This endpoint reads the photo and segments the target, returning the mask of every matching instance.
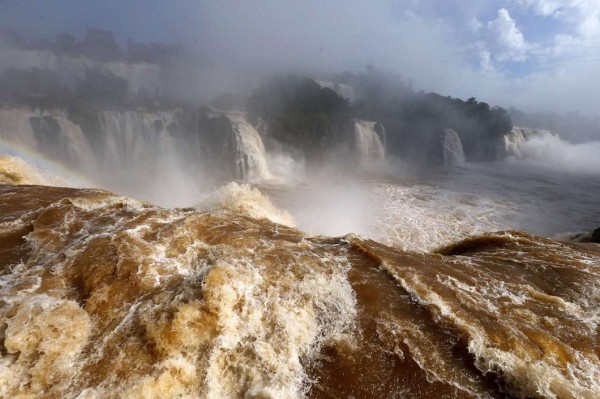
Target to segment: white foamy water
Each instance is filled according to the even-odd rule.
[[[310,382],[303,363],[317,357],[322,347],[343,340],[353,327],[357,312],[355,295],[346,276],[350,265],[342,252],[328,254],[320,251],[318,245],[304,240],[300,232],[286,229],[287,238],[270,240],[262,236],[263,225],[235,214],[210,215],[184,210],[167,210],[106,193],[91,193],[91,198],[61,199],[19,220],[0,224],[4,232],[11,232],[35,221],[35,231],[25,237],[32,255],[0,277],[0,293],[5,300],[0,304],[0,316],[7,326],[3,333],[4,352],[0,358],[0,395],[13,398],[16,394],[42,398],[51,389],[54,395],[87,398],[107,397],[300,398],[308,390]],[[80,270],[84,272],[80,287],[85,306],[70,298],[71,289],[63,289]],[[45,267],[54,270],[51,279],[60,279],[64,284],[48,291],[38,292]],[[87,382],[85,375],[87,367],[95,368],[93,377],[104,375],[102,384]],[[106,267],[114,267],[110,282],[104,279]],[[104,248],[90,259],[86,256],[98,245]],[[150,346],[156,359],[148,358]]]
[[[291,186],[261,186],[261,190],[267,194],[279,208],[288,210],[295,219],[298,227],[310,234],[336,236],[353,233],[409,251],[427,252],[470,236],[507,229],[516,229],[553,238],[560,233],[590,231],[600,226],[600,212],[597,200],[600,195],[600,177],[574,174],[568,171],[554,172],[532,165],[524,169],[521,163],[502,162],[492,164],[474,164],[445,170],[441,169],[420,176],[416,179],[372,180],[345,180],[341,178],[335,181],[319,180]]]
[[[230,213],[247,216],[257,219],[267,219],[273,222],[291,227],[296,225],[294,218],[287,211],[283,211],[275,207],[268,198],[261,193],[258,188],[245,184],[240,184],[232,182],[221,187],[217,190],[203,197],[199,203],[194,207],[202,212]]]
[[[563,171],[569,171],[577,173],[586,173],[600,175],[600,142],[593,142],[577,144],[573,144],[561,139],[559,136],[545,136],[541,137],[534,137],[524,143],[520,147],[520,151],[522,155],[522,159],[528,162],[554,170]]]
[[[511,227],[505,218],[516,214],[519,205],[495,199],[492,196],[455,192],[430,184],[420,184],[398,181],[394,183],[373,181],[357,182],[340,182],[327,184],[321,183],[289,187],[263,187],[262,190],[270,196],[278,207],[289,211],[296,221],[297,227],[311,234],[337,236],[353,233],[410,251],[427,252],[475,234],[506,229]]]
[[[427,185],[407,185],[377,184],[374,189],[381,201],[381,210],[377,219],[376,229],[370,234],[374,239],[405,250],[426,252],[473,235],[510,228],[508,224],[503,220],[503,216],[515,213],[516,205],[496,201],[492,198],[470,193],[458,193]]]

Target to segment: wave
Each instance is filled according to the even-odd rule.
[[[267,219],[275,223],[281,224],[290,227],[294,227],[296,223],[292,215],[285,211],[277,209],[268,198],[261,193],[259,189],[248,184],[239,184],[235,182],[231,182],[221,187],[214,192],[205,196],[194,208],[204,212],[229,213],[237,215],[242,215],[257,219]]]
[[[100,191],[34,186],[0,186],[0,329],[0,397],[149,397],[264,398],[391,397],[398,395],[420,398],[440,397],[493,398],[507,397],[595,398],[600,390],[600,360],[597,351],[597,329],[600,322],[600,252],[597,247],[560,243],[518,232],[491,233],[464,241],[434,253],[407,252],[353,236],[338,238],[310,237],[300,231],[265,219],[265,211],[281,216],[256,189],[234,183],[207,199],[198,207],[212,214],[191,209],[166,209]]]

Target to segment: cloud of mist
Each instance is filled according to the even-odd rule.
[[[577,173],[597,174],[600,169],[600,142],[593,142],[573,144],[561,139],[559,136],[545,135],[547,136],[534,137],[522,144],[520,150],[523,157],[522,163],[530,163],[550,169],[560,171],[566,171]]]
[[[589,18],[584,19],[590,28],[584,32],[572,22],[579,15],[583,22],[585,6],[592,12],[597,8],[589,1],[578,8],[570,3],[565,5],[565,21],[556,21],[558,11],[539,16],[539,6],[517,2],[503,1],[468,2],[459,0],[445,1],[318,1],[286,2],[264,0],[256,2],[239,4],[231,1],[207,1],[199,5],[201,44],[200,50],[214,59],[228,60],[249,67],[339,71],[361,69],[368,63],[398,73],[414,83],[415,88],[466,98],[473,96],[493,104],[518,107],[530,111],[576,111],[597,114],[596,104],[600,87],[592,75],[600,66],[600,58],[592,56],[597,48]],[[556,25],[564,29],[549,33]],[[533,19],[546,18],[541,22]]]
[[[600,85],[594,75],[600,67],[600,7],[596,1],[490,0],[476,2],[463,0],[379,1],[356,0],[306,1],[259,0],[250,2],[227,0],[207,0],[200,2],[173,0],[167,5],[157,0],[121,2],[112,0],[80,3],[72,0],[58,0],[52,4],[38,0],[4,2],[0,24],[37,37],[51,37],[62,30],[81,35],[88,26],[112,30],[121,44],[131,37],[135,41],[161,41],[181,44],[195,53],[203,65],[223,70],[274,72],[288,71],[305,72],[336,72],[361,70],[368,64],[401,75],[417,89],[465,98],[472,97],[506,107],[514,106],[529,111],[580,112],[598,115],[596,104],[600,99]],[[195,85],[193,90],[203,90],[205,85]]]

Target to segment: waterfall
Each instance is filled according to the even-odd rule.
[[[577,173],[598,174],[600,169],[600,142],[572,143],[564,140],[557,134],[544,130],[515,127],[512,131],[504,136],[505,149],[506,155],[513,157],[509,161],[517,160],[541,167],[563,171],[569,171]]]
[[[385,148],[380,135],[385,139],[385,131],[382,125],[376,122],[372,122],[360,120],[354,120],[354,146],[358,160],[362,164],[374,163],[383,161],[385,158]],[[381,133],[377,133],[378,129]]]
[[[456,165],[460,165],[465,163],[465,157],[462,144],[460,137],[456,131],[452,129],[445,129],[445,132],[443,140],[443,151],[444,165],[447,166]]]
[[[0,109],[0,139],[10,143],[44,155],[50,159],[71,167],[76,167],[81,170],[89,170],[95,168],[95,158],[88,142],[80,127],[69,120],[65,110],[57,109],[42,110],[23,107],[9,107]]]
[[[168,126],[175,121],[175,111],[162,112],[132,111],[119,112],[115,111],[101,111],[99,115],[104,144],[104,162],[110,165],[124,167],[136,165],[155,166],[157,160],[174,155],[176,151],[174,140],[168,130]]]
[[[513,127],[510,133],[504,135],[505,153],[520,159],[527,157],[523,152],[525,143],[534,138],[538,138],[542,139],[547,138],[554,137],[554,134],[547,130],[534,129],[519,127]]]
[[[235,144],[235,172],[237,178],[245,180],[257,180],[266,179],[271,177],[267,164],[266,151],[262,140],[259,134],[250,123],[248,123],[242,114],[229,112],[227,116],[231,122]]]

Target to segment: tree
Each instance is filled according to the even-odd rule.
[[[61,33],[56,36],[55,43],[55,50],[58,54],[63,55],[73,55],[77,53],[78,47],[77,41],[75,37],[69,34],[65,33]]]
[[[109,72],[104,73],[94,69],[87,68],[85,72],[85,79],[77,86],[77,94],[80,99],[96,102],[113,104],[117,105],[122,104],[128,99],[128,83],[126,79],[118,77]]]
[[[121,49],[115,40],[112,32],[98,29],[87,29],[85,38],[80,45],[83,54],[92,59],[105,62],[117,60],[121,55]]]
[[[272,137],[303,152],[305,158],[311,160],[320,155],[324,141],[332,136],[342,123],[346,115],[348,103],[333,90],[321,87],[317,82],[309,78],[289,75],[275,77],[253,94],[248,102],[248,108],[251,118],[261,118],[268,123]]]

